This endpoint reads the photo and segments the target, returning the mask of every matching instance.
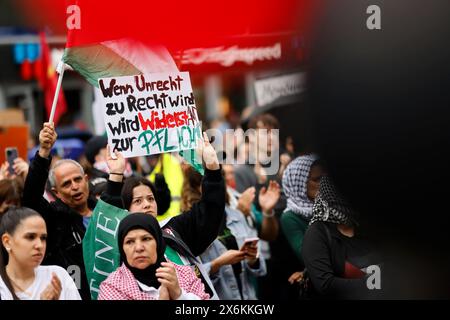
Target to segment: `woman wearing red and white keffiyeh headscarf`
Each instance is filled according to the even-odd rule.
[[[209,299],[209,294],[205,293],[204,285],[189,266],[182,266],[166,261],[164,254],[166,246],[157,220],[151,215],[140,213],[135,213],[127,216],[120,222],[118,233],[118,243],[122,265],[104,281],[100,286],[99,300],[192,300]]]

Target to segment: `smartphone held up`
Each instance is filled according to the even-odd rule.
[[[5,158],[9,165],[8,170],[10,175],[13,175],[14,173],[13,164],[14,166],[14,161],[17,157],[18,159],[18,149],[15,147],[8,147],[6,148],[5,149]]]
[[[259,239],[258,237],[254,237],[252,238],[247,238],[245,239],[243,244],[240,250],[243,251],[248,248],[257,248],[257,246]]]

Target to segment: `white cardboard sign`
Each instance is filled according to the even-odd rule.
[[[196,148],[198,139],[202,136],[200,123],[198,117],[194,97],[188,72],[174,72],[172,73],[156,73],[141,75],[104,78],[99,79],[99,87],[101,91],[101,102],[104,112],[105,125],[108,137],[108,141],[113,151],[120,151],[124,157],[134,157]]]

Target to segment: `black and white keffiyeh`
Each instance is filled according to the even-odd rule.
[[[337,224],[352,225],[356,225],[355,217],[355,213],[347,202],[340,196],[331,180],[328,176],[322,177],[320,182],[319,193],[315,200],[313,208],[313,216],[309,224],[311,224],[317,221],[324,221]]]
[[[312,211],[314,202],[307,197],[307,183],[311,167],[311,166],[317,159],[317,155],[304,155],[296,158],[289,164],[283,174],[282,182],[283,190],[287,198],[287,206],[285,211],[292,211],[295,213],[300,215],[309,220],[312,216]]]

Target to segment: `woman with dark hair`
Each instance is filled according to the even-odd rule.
[[[205,164],[205,174],[202,181],[202,187],[203,193],[200,201],[194,204],[191,209],[184,213],[161,222],[163,235],[167,244],[165,254],[169,260],[179,265],[190,265],[195,268],[198,275],[202,280],[207,291],[213,300],[217,297],[207,271],[203,268],[202,264],[196,257],[206,250],[217,236],[224,215],[225,201],[225,187],[216,152],[209,142],[208,138],[205,133],[200,151]],[[132,213],[141,212],[157,217],[158,207],[155,191],[152,184],[147,180],[142,178],[127,178],[123,184],[123,172],[125,164],[124,158],[120,153],[116,153],[116,159],[112,158],[108,151],[108,163],[110,174],[106,191],[100,198],[105,202],[116,207],[123,208]],[[95,225],[104,223],[105,219],[94,213],[93,217],[89,227],[95,235],[96,241],[100,240],[109,244],[113,249],[116,245],[110,244],[111,239],[105,233],[105,239],[100,239],[98,231]],[[111,265],[108,270],[102,269],[103,274],[114,271],[115,265]],[[85,260],[94,260],[93,256],[85,257]],[[119,221],[120,217],[110,217]]]
[[[46,249],[47,230],[44,219],[34,210],[27,208],[19,208],[11,207],[7,212],[2,219],[0,227],[1,243],[0,247],[0,298],[4,300],[78,300],[81,299],[76,286],[66,270],[58,266],[42,266],[40,265],[44,257]]]
[[[126,179],[123,185],[121,193],[121,197],[123,204],[124,208],[132,208],[133,198],[133,190],[137,187],[141,186],[146,187],[144,186],[148,187],[153,195],[156,195],[156,190],[153,184],[147,179],[143,177],[131,177]],[[131,210],[129,211],[133,211],[135,210]]]
[[[158,214],[158,218],[166,212],[170,206],[171,202],[171,195],[167,185],[163,176],[158,174],[155,178],[155,184],[151,183],[147,178],[141,177],[130,177],[126,179],[121,192],[121,198],[124,208],[128,208],[129,212],[135,212],[139,211],[141,202],[139,201],[133,200],[133,196],[134,192],[139,193],[139,191],[144,192],[147,196],[149,203],[152,202],[150,198],[150,193],[146,192],[149,188],[154,199],[154,203],[157,207],[152,209]]]
[[[20,206],[23,190],[23,182],[16,178],[12,179],[6,179],[0,180],[0,219],[1,221],[1,216],[5,213],[10,206]]]
[[[166,246],[158,221],[151,215],[140,213],[133,213],[125,217],[120,223],[118,231],[118,245],[120,253],[121,267],[111,274],[100,286],[99,300],[168,300],[191,300],[208,299],[209,295],[205,293],[204,286],[189,266],[182,266],[167,261],[164,257]]]
[[[201,192],[202,178],[201,174],[196,171],[190,166],[183,170],[184,177],[182,190],[181,197],[181,210],[184,212],[189,211],[194,203],[200,201],[201,197]],[[225,196],[226,203],[228,203],[227,194]]]
[[[343,299],[357,299],[374,298],[379,296],[380,290],[370,290],[379,287],[377,278],[373,284],[370,278],[372,270],[379,270],[380,259],[369,242],[359,233],[357,214],[339,194],[328,176],[323,176],[320,182],[319,192],[313,207],[313,214],[310,224],[303,241],[302,256],[308,273],[312,282],[313,292],[312,296]]]

